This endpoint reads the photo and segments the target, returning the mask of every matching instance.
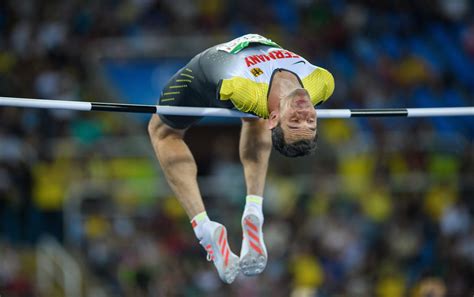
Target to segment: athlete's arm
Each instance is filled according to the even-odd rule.
[[[272,146],[270,130],[266,127],[266,120],[262,119],[258,119],[242,118],[242,127],[239,146],[240,159],[243,165],[245,178],[247,189],[247,195],[257,195],[263,197],[263,194],[268,165],[268,162]]]
[[[190,219],[200,213],[205,211],[197,181],[197,166],[191,152],[183,139],[185,130],[174,129],[163,123],[158,115],[153,115],[149,123],[148,130],[153,147],[162,169],[171,188],[177,197],[180,203],[188,215]]]

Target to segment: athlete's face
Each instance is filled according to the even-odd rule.
[[[280,125],[284,133],[285,142],[292,143],[301,140],[310,139],[314,139],[316,135],[317,125],[317,117],[316,112],[313,106],[308,93],[305,89],[296,89],[280,100],[280,108],[277,121]]]

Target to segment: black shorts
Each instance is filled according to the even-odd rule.
[[[230,63],[234,56],[230,54],[217,50],[215,46],[194,57],[186,66],[182,68],[174,75],[170,79],[163,89],[158,105],[176,106],[199,107],[205,108],[207,107],[230,108],[234,107],[231,101],[222,101],[218,99],[217,92],[219,82],[226,70],[225,63]],[[185,129],[199,121],[203,117],[166,115],[159,115],[162,121],[171,127],[177,129]]]
[[[204,98],[202,98],[198,91],[201,84],[202,74],[199,68],[199,55],[191,60],[187,65],[179,70],[176,74],[172,76],[163,89],[160,96],[158,105],[177,106],[184,106],[201,107]],[[172,128],[181,129],[187,128],[201,119],[202,117],[185,116],[163,115],[159,115],[161,120]]]

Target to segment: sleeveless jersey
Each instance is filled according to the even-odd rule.
[[[308,91],[313,105],[317,105],[327,100],[334,91],[334,80],[332,76],[327,70],[313,65],[297,54],[282,48],[271,40],[256,34],[249,34],[226,43],[215,46],[203,52],[195,57],[173,77],[163,91],[160,101],[161,105],[235,108],[241,111],[251,113],[263,118],[269,118],[267,100],[269,88],[274,73],[278,70],[284,70],[292,72],[297,75],[303,87]],[[175,128],[186,127],[200,118],[189,118],[174,116],[160,116],[165,122]],[[177,88],[176,84],[184,84],[181,88]]]

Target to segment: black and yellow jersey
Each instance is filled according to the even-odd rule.
[[[251,113],[266,119],[269,115],[267,103],[269,87],[274,73],[278,70],[289,70],[298,76],[302,85],[308,92],[314,105],[322,103],[330,97],[334,89],[334,80],[332,76],[327,70],[313,65],[296,53],[283,49],[277,44],[259,35],[249,34],[226,43],[215,46],[199,54],[173,76],[163,90],[159,105],[234,108],[241,111]],[[160,115],[164,122],[175,128],[186,128],[199,119],[195,117],[165,116]]]

